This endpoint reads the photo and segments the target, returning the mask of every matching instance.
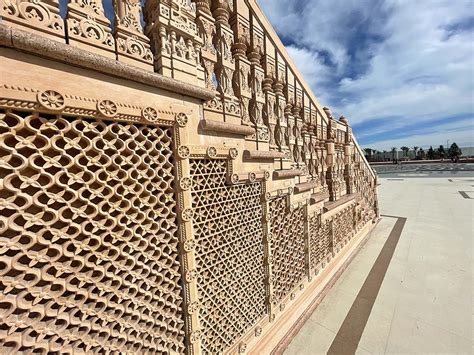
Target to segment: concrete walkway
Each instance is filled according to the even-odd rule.
[[[382,219],[372,233],[371,237],[288,347],[286,354],[363,353],[380,354],[384,353],[397,354],[474,354],[473,335],[473,263],[474,178],[460,178],[457,174],[443,178],[414,178],[380,179],[379,197]],[[397,229],[403,228],[397,239],[395,224]],[[395,217],[406,217],[406,222],[403,226],[402,220]]]

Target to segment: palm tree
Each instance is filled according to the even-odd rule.
[[[376,162],[378,159],[378,157],[380,153],[381,152],[377,150],[373,150],[373,156]]]
[[[400,148],[403,152],[405,157],[408,155],[408,152],[410,148],[406,146],[403,146]]]
[[[371,161],[372,155],[375,150],[374,150],[370,148],[364,148],[363,150],[365,151],[366,155],[368,161]]]
[[[432,160],[433,158],[434,160],[435,153],[433,148],[432,147],[431,145],[430,148],[428,150],[427,155],[428,159]]]
[[[426,155],[424,149],[422,148],[420,148],[419,155],[421,159],[424,159]]]
[[[443,160],[445,155],[445,150],[443,145],[442,146],[441,144],[437,150],[438,153],[441,159]]]
[[[391,149],[392,155],[392,161],[395,161],[395,157],[397,152],[397,148],[396,147],[392,147]]]
[[[417,158],[417,152],[419,148],[418,146],[415,146],[413,147],[415,159]]]

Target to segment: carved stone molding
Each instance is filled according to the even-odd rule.
[[[280,159],[284,157],[284,153],[275,151],[255,151],[245,150],[244,153],[244,159],[249,160],[267,160]]]
[[[74,115],[79,114],[90,117],[100,114],[106,119],[112,119],[121,121],[150,123],[158,125],[164,125],[169,126],[174,124],[174,117],[177,113],[173,113],[172,108],[168,110],[163,110],[151,107],[142,107],[134,105],[128,103],[118,102],[108,99],[98,99],[62,93],[52,89],[44,90],[40,90],[32,88],[18,87],[4,84],[0,86],[0,106],[13,109],[23,109],[32,108],[42,111]]]
[[[240,135],[246,136],[254,133],[254,129],[250,127],[242,125],[233,124],[224,122],[209,120],[202,120],[200,123],[202,130],[206,132],[215,132],[231,134]]]

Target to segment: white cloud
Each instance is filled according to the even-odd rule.
[[[316,53],[304,48],[300,48],[293,46],[288,46],[287,50],[289,54],[295,63],[299,63],[298,68],[301,73],[305,79],[312,88],[322,87],[329,79],[327,68],[324,63],[323,59]],[[319,100],[329,99],[326,92],[322,92],[319,96]]]
[[[280,33],[293,40],[289,52],[320,100],[323,105],[332,105],[332,111],[347,116],[352,124],[373,120],[385,120],[383,126],[377,125],[377,129],[367,128],[363,136],[395,128],[401,129],[416,122],[427,125],[442,118],[459,114],[470,114],[474,118],[474,37],[472,29],[463,31],[453,31],[459,23],[465,22],[472,13],[472,0],[433,0],[429,1],[397,0],[310,0],[305,2],[262,0],[262,6]],[[450,138],[441,138],[448,133],[440,126],[438,132],[423,136],[425,141],[430,138],[445,141],[449,139],[469,141],[466,131],[450,131]],[[423,144],[415,134],[403,141],[409,146]],[[361,33],[365,36],[380,35],[380,41],[364,41]],[[320,53],[327,53],[333,62],[327,62]],[[354,75],[353,68],[356,63],[359,72]],[[353,40],[357,42],[355,56]],[[357,47],[359,37],[362,45]],[[464,124],[469,132],[469,124]],[[471,133],[474,128],[471,120]]]

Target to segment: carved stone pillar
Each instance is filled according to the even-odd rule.
[[[310,133],[311,133],[310,129],[311,125],[310,118],[310,107],[305,105],[302,111],[303,119],[301,135],[302,140],[301,153],[302,159],[302,163],[305,164],[306,171],[310,176],[311,156],[311,137]]]
[[[311,176],[313,181],[315,181],[319,183],[318,168],[317,145],[318,147],[317,128],[317,112],[314,106],[311,106],[310,121],[309,128],[310,139],[309,152],[310,156],[309,158],[310,164],[309,169],[309,173]]]
[[[303,157],[302,153],[303,147],[303,137],[302,133],[303,129],[303,120],[301,111],[302,111],[301,107],[297,105],[293,107],[294,122],[293,131],[294,140],[293,151],[293,157],[295,165],[299,168],[305,169],[305,166],[303,162]]]
[[[237,12],[232,19],[232,25],[234,32],[235,42],[233,46],[233,55],[235,62],[235,70],[233,83],[234,93],[239,100],[241,105],[241,123],[245,125],[251,125],[250,112],[250,103],[252,96],[252,92],[250,78],[251,65],[246,55],[247,49],[250,44],[250,37],[249,20]]]
[[[266,53],[262,60],[265,73],[265,77],[262,84],[262,88],[265,96],[264,122],[268,129],[269,141],[269,149],[272,150],[279,151],[283,139],[281,127],[279,126],[280,116],[276,113],[279,113],[277,107],[277,96],[273,90],[273,86],[275,75],[275,65],[274,58],[267,53]]]
[[[336,183],[338,194],[338,198],[343,195],[346,194],[347,188],[346,189],[345,172],[345,158],[344,145],[340,143],[337,143],[336,146]]]
[[[215,24],[216,32],[215,39],[217,54],[216,74],[218,85],[217,90],[219,91],[223,105],[223,111],[226,121],[230,121],[234,118],[239,120],[241,116],[241,105],[234,92],[233,85],[235,66],[235,61],[233,57],[232,50],[234,42],[234,35],[229,24],[229,17],[233,10],[233,2],[229,0],[213,0],[211,9],[215,20]]]
[[[150,41],[143,33],[143,29],[141,23],[141,13],[142,9],[140,0],[114,0],[115,10],[115,26],[114,37],[117,44],[117,58],[119,61],[138,66],[144,69],[153,70],[153,57],[150,48]]]
[[[187,82],[193,82],[198,84],[204,86],[204,70],[201,65],[200,53],[202,45],[202,41],[198,34],[195,21],[196,15],[196,9],[185,0],[146,0],[144,12],[146,24],[145,32],[150,39],[151,43],[151,47],[154,57],[154,63],[155,71],[166,76],[179,80]]]
[[[216,92],[216,96],[203,104],[206,119],[211,119],[213,115],[217,121],[222,121],[223,111],[223,103],[220,94],[217,93],[217,87],[218,83],[216,74],[217,52],[214,42],[216,35],[215,21],[210,10],[210,0],[203,1],[195,1],[196,7],[196,20],[197,28],[202,39],[201,56],[201,64],[204,70],[204,75],[205,87]]]
[[[59,0],[32,1],[10,0],[0,0],[0,11],[3,23],[19,29],[36,33],[48,38],[59,41],[64,43],[65,32],[63,21],[59,13]]]
[[[116,58],[115,49],[115,43],[110,26],[110,22],[105,15],[101,0],[70,0],[68,6],[66,20],[69,44],[111,58]]]
[[[346,143],[344,146],[345,162],[345,169],[344,176],[346,185],[346,189],[348,195],[354,193],[354,176],[353,163],[351,158],[352,156],[352,151],[353,147],[350,143]]]
[[[330,111],[328,108],[323,108],[329,120],[327,128],[327,134],[326,145],[327,155],[326,160],[328,168],[326,175],[326,179],[328,186],[331,201],[336,201],[338,198],[337,169],[337,153],[335,148],[336,134],[336,121],[334,120]]]
[[[296,126],[295,118],[293,115],[293,107],[292,105],[288,103],[285,107],[284,111],[287,124],[287,127],[285,131],[285,143],[288,150],[288,158],[291,162],[295,162],[293,155],[293,152],[295,144],[295,137],[294,130]]]
[[[327,154],[327,149],[325,141],[320,141],[319,145],[318,154],[320,165],[320,169],[318,169],[321,183],[321,190],[324,192],[328,192],[329,188],[327,182],[327,166],[328,168],[327,158],[328,152]]]
[[[285,143],[287,151],[288,159],[291,162],[295,162],[293,153],[295,144],[295,136],[294,132],[296,125],[296,119],[293,115],[293,110],[295,103],[295,98],[294,77],[291,72],[285,73],[286,67],[284,66],[282,67],[279,62],[278,71],[278,77],[284,85],[284,94],[286,98],[285,115],[287,126],[285,133]]]
[[[340,116],[339,122],[345,125],[346,131],[344,137],[343,136],[344,141],[343,145],[344,153],[344,163],[343,182],[345,186],[346,193],[350,194],[354,193],[354,166],[353,155],[354,155],[352,143],[352,131],[348,124],[347,120],[344,116]]]
[[[290,158],[289,147],[290,133],[288,129],[288,122],[286,108],[287,107],[285,98],[283,92],[284,85],[279,81],[275,81],[273,84],[273,89],[275,93],[276,97],[276,101],[275,112],[277,122],[275,128],[275,142],[278,148],[278,150],[285,153],[288,160]]]
[[[251,37],[250,50],[247,55],[250,62],[250,77],[252,96],[250,110],[250,115],[252,123],[255,125],[256,133],[256,140],[261,143],[267,143],[269,140],[267,127],[264,122],[263,117],[263,109],[265,102],[265,96],[263,90],[263,83],[265,75],[263,68],[261,67],[260,60],[263,53],[263,31],[254,23],[251,28]],[[265,148],[259,145],[259,148]]]
[[[269,145],[270,150],[279,150],[278,148],[276,135],[277,117],[275,114],[276,98],[275,94],[271,91],[271,87],[268,86],[264,87],[265,96],[264,119],[264,124],[268,127]],[[280,140],[280,138],[277,139]]]

